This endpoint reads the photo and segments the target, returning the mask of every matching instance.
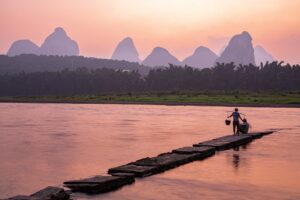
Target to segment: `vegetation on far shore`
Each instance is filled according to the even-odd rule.
[[[5,102],[44,102],[89,103],[134,103],[167,104],[234,105],[251,105],[249,106],[277,105],[300,106],[300,65],[291,65],[280,62],[272,62],[258,66],[250,65],[236,65],[233,63],[222,64],[218,62],[213,68],[197,69],[186,66],[185,67],[170,65],[169,67],[155,68],[151,69],[147,75],[143,76],[136,70],[127,70],[102,68],[95,69],[77,68],[72,70],[66,69],[54,72],[46,71],[30,73],[4,74],[0,74],[0,101]]]
[[[213,105],[235,105],[264,106],[286,105],[293,106],[300,106],[300,91],[286,92],[245,92],[235,91],[231,92],[221,91],[206,91],[200,92],[183,91],[179,92],[169,92],[135,93],[129,93],[94,95],[66,96],[38,96],[0,97],[0,102],[41,102],[74,103],[134,103],[157,104],[170,104]]]

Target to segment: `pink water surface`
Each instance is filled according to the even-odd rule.
[[[29,194],[49,185],[61,186],[62,182],[71,179],[82,178],[105,173],[108,168],[113,167],[148,156],[153,156],[173,149],[231,133],[231,127],[225,126],[224,120],[226,116],[226,112],[234,109],[229,107],[123,105],[63,104],[25,104],[1,103],[0,108],[0,199],[19,194]],[[245,113],[252,126],[252,130],[280,129],[275,133],[255,141],[240,149],[221,152],[208,159],[191,163],[164,173],[138,180],[133,184],[111,193],[94,196],[86,196],[82,194],[74,194],[73,199],[153,199],[160,200],[175,199],[300,199],[300,108],[240,108],[241,113]]]

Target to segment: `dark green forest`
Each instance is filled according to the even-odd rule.
[[[192,68],[187,66],[183,67],[171,65],[169,67],[152,69],[146,76],[142,76],[137,70],[125,71],[121,69],[112,69],[104,68],[92,69],[86,68],[66,69],[59,71],[47,71],[27,73],[23,72],[11,74],[8,73],[0,75],[0,96],[26,96],[61,95],[65,96],[70,95],[99,95],[109,93],[123,93],[169,91],[202,91],[206,90],[225,91],[300,91],[300,65],[291,65],[280,62],[272,62],[260,66],[248,65],[242,65],[236,66],[232,63],[226,64],[217,63],[215,67],[202,69],[203,70]]]

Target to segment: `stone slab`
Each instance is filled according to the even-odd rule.
[[[257,139],[263,137],[263,134],[260,132],[255,132],[253,133],[248,133],[246,134],[250,136],[254,139]]]
[[[135,175],[136,174],[130,173],[113,173],[110,175],[115,176],[128,177],[133,177],[134,179]]]
[[[67,200],[71,197],[70,196],[64,189],[56,187],[49,186],[29,196],[39,199],[48,200]]]
[[[274,133],[274,131],[263,131],[265,132],[260,132],[263,136],[268,135]]]
[[[140,166],[149,166],[158,168],[159,173],[160,172],[185,164],[193,161],[202,159],[208,156],[207,154],[201,153],[184,154],[172,153],[163,153],[165,154],[161,154],[156,157],[149,158],[149,157],[142,159],[135,161],[137,162],[130,163],[132,164]]]
[[[124,165],[117,167],[109,169],[108,172],[109,174],[113,175],[117,173],[131,173],[135,175],[135,177],[144,177],[149,176],[158,172],[159,171],[157,167],[151,166],[140,166],[134,165],[130,163],[131,164]]]
[[[37,199],[29,196],[19,195],[17,196],[16,196],[6,199],[7,200],[35,200]]]
[[[176,149],[171,152],[181,154],[187,154],[200,153],[207,154],[211,155],[214,154],[215,150],[215,149],[216,148],[207,146],[203,146],[195,147],[191,146],[189,147],[184,147]]]
[[[118,189],[119,188],[125,185],[130,184],[134,182],[134,178],[132,177],[109,176],[95,176],[95,177],[77,180],[73,180],[64,182],[64,185],[69,188],[73,191],[81,192],[90,194],[94,194],[107,192]]]
[[[254,139],[257,139],[262,137],[266,135],[272,134],[274,132],[272,131],[265,131],[263,132],[253,132],[245,134],[245,135],[249,135],[250,136]]]
[[[246,134],[242,135],[233,135],[225,136],[218,138],[214,139],[199,143],[194,145],[195,147],[204,146],[214,147],[219,151],[224,150],[242,145],[252,141],[253,138],[249,135]]]
[[[24,196],[20,195],[13,197],[9,198],[9,200],[66,200],[70,199],[70,195],[62,188],[49,186],[29,196]]]

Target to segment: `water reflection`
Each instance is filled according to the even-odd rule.
[[[232,159],[232,161],[233,167],[237,169],[239,166],[240,159],[240,155],[238,154],[233,154]]]
[[[251,145],[251,143],[250,143],[236,147],[233,148],[232,153],[232,165],[236,171],[238,169],[241,163],[241,161],[242,159],[243,164],[244,166],[247,162],[247,157],[244,157],[241,159],[241,157],[244,151],[246,151],[249,145]]]

